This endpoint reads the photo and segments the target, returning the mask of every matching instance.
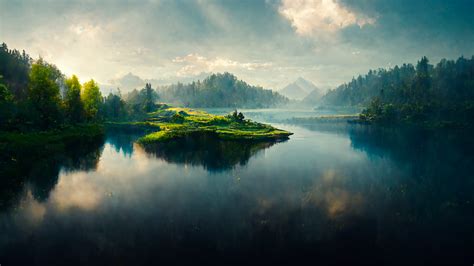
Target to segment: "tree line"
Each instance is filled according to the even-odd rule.
[[[430,65],[427,57],[422,57],[415,66],[407,63],[387,70],[383,69],[369,71],[367,75],[355,78],[350,82],[342,85],[335,89],[328,92],[321,100],[321,105],[344,106],[362,106],[367,108],[361,113],[361,119],[369,121],[388,122],[395,121],[439,123],[472,124],[474,120],[474,56],[469,59],[461,57],[456,60],[448,60],[444,59],[435,65]]]
[[[111,93],[105,97],[101,93],[98,83],[92,79],[81,85],[77,76],[66,77],[56,66],[47,62],[41,58],[34,60],[23,51],[10,50],[4,42],[0,47],[0,130],[47,130],[56,128],[66,125],[85,123],[96,123],[105,120],[122,120],[139,118],[152,111],[156,108],[155,101],[159,98],[156,92],[149,83],[141,91],[135,90],[122,98],[120,90],[115,94]]]
[[[224,73],[213,74],[203,80],[186,84],[179,83],[167,86],[163,86],[158,89],[162,101],[188,107],[211,107],[254,108],[265,108],[287,104],[289,100],[285,97],[271,90],[263,89],[262,87],[249,85],[232,74]]]

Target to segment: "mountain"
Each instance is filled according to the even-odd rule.
[[[106,95],[110,92],[117,92],[118,87],[122,93],[127,93],[132,91],[135,89],[140,89],[144,88],[146,83],[150,83],[154,87],[168,85],[179,82],[184,83],[191,83],[191,82],[204,79],[212,74],[210,73],[202,72],[198,74],[190,76],[185,77],[171,76],[165,78],[155,79],[149,79],[143,78],[133,73],[129,72],[129,73],[117,78],[109,80],[107,84],[100,84],[101,91]]]
[[[305,79],[301,77],[299,77],[294,83],[296,84],[304,90],[308,92],[309,93],[313,91],[318,89],[312,82]]]
[[[302,101],[306,104],[309,105],[313,106],[319,103],[323,95],[322,91],[317,88],[313,90],[310,93],[304,97]]]
[[[301,100],[304,98],[313,91],[316,90],[320,91],[319,90],[313,83],[301,77],[299,77],[299,78],[285,87],[279,91],[279,93],[291,99],[297,100]]]
[[[136,75],[131,72],[117,79],[111,80],[110,82],[112,86],[118,87],[125,91],[131,90],[144,87],[146,82],[143,79]]]

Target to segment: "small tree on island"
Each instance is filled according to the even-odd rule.
[[[243,122],[245,118],[243,114],[242,113],[237,111],[238,110],[234,110],[234,111],[230,117],[235,121],[239,122]]]

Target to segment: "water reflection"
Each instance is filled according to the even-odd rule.
[[[48,152],[48,147],[43,147],[39,150],[8,149],[2,150],[2,156],[0,162],[0,183],[0,210],[13,206],[19,202],[26,191],[27,190],[36,201],[43,202],[48,200],[51,191],[56,187],[61,171],[69,172],[80,171],[89,171],[95,169],[101,155],[104,140],[102,136],[93,139],[77,141],[70,145],[60,152]],[[45,155],[44,149],[47,151]]]
[[[167,162],[171,163],[198,166],[202,166],[209,171],[218,171],[231,170],[235,165],[245,166],[251,157],[263,150],[272,146],[278,142],[272,141],[263,142],[243,141],[223,141],[207,136],[200,136],[191,138],[148,146],[144,148],[147,153],[157,158],[163,159]]]
[[[136,129],[116,128],[108,128],[106,136],[107,138],[107,143],[111,144],[117,152],[122,152],[124,156],[130,157],[134,150],[134,142],[140,137],[146,134],[145,130]]]
[[[63,264],[71,262],[86,265],[122,264],[141,265],[175,262],[196,263],[205,262],[232,263],[293,264],[307,261],[324,264],[390,264],[395,265],[441,263],[457,264],[472,261],[474,214],[472,206],[474,191],[472,142],[466,135],[449,132],[419,132],[358,127],[282,127],[296,133],[290,140],[276,145],[270,143],[250,144],[211,141],[207,139],[161,146],[147,151],[133,143],[139,133],[109,132],[106,143],[81,154],[85,163],[68,163],[74,156],[61,156],[59,175],[55,170],[49,196],[40,198],[27,188],[20,189],[21,199],[11,204],[17,208],[0,211],[0,260],[6,264]],[[255,156],[265,149],[264,156]]]

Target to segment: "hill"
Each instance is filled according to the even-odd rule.
[[[226,73],[213,74],[203,80],[186,84],[179,83],[167,86],[162,86],[157,89],[160,96],[161,101],[187,107],[216,107],[249,108],[265,108],[288,104],[288,99],[278,93],[271,90],[264,89],[258,86],[253,86],[241,80],[232,74]]]

